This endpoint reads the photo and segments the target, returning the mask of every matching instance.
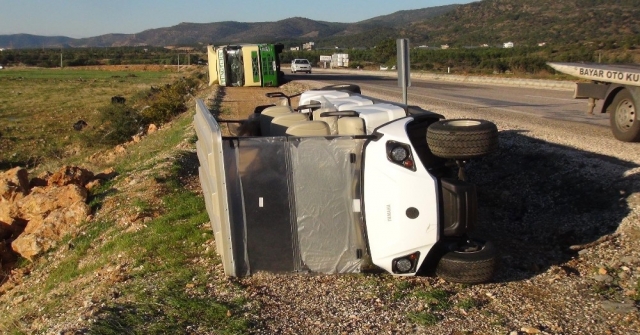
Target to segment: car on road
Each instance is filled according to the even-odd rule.
[[[311,73],[312,71],[310,62],[306,59],[293,59],[291,63],[291,73],[302,72],[304,72]]]

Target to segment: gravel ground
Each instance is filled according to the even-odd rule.
[[[259,273],[247,278],[235,279],[245,290],[250,302],[246,315],[254,322],[256,334],[580,334],[640,334],[640,248],[640,143],[624,143],[615,140],[606,128],[525,116],[425,99],[418,102],[423,108],[443,114],[447,118],[483,118],[496,123],[500,132],[500,149],[497,153],[469,163],[467,172],[470,180],[478,185],[480,214],[475,236],[493,241],[500,252],[500,267],[492,283],[471,286],[449,283],[435,277],[395,278],[386,274],[331,275],[290,275]],[[364,90],[363,94],[384,99],[389,97],[377,92]],[[322,83],[308,81],[304,83],[314,88]]]

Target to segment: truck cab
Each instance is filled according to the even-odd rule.
[[[275,106],[261,109],[244,122],[252,131],[242,136],[221,136],[220,124],[228,121],[214,118],[200,100],[194,121],[198,136],[198,155],[200,162],[200,178],[218,247],[227,274],[231,276],[249,275],[258,271],[284,272],[339,273],[383,271],[400,276],[412,276],[421,273],[426,263],[434,263],[436,274],[448,280],[466,283],[478,283],[490,280],[495,270],[495,250],[490,242],[473,239],[469,235],[476,223],[477,198],[475,185],[465,180],[463,171],[466,160],[488,154],[497,149],[497,127],[486,120],[444,120],[443,116],[423,109],[370,98],[353,91],[330,88],[303,92],[300,106]]]

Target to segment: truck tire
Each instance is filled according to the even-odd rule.
[[[321,90],[326,90],[333,89],[338,90],[347,91],[359,94],[361,94],[361,90],[359,86],[358,85],[348,84],[336,84],[327,86],[321,88]]]
[[[430,125],[426,134],[428,146],[434,155],[442,158],[453,159],[468,159],[483,156],[492,152],[498,148],[498,131],[496,125],[491,122],[485,120],[465,119],[452,119],[439,121]]]
[[[449,251],[442,256],[436,267],[436,275],[441,278],[450,282],[470,284],[478,284],[491,281],[494,275],[497,263],[497,253],[495,248],[491,242],[476,240],[469,240],[463,243],[452,243]]]
[[[628,142],[636,142],[640,141],[640,121],[637,114],[637,103],[634,99],[629,90],[625,89],[621,89],[615,96],[612,102],[611,107],[613,108],[610,113],[610,124],[612,132],[615,138],[621,141]]]

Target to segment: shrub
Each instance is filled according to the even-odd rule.
[[[192,79],[183,79],[173,84],[164,86],[148,96],[146,100],[146,107],[141,110],[140,114],[143,124],[162,124],[167,122],[177,115],[181,114],[187,110],[185,103],[186,99],[196,85],[196,81]]]
[[[85,135],[85,141],[87,145],[101,144],[106,145],[115,145],[127,142],[149,124],[161,125],[170,121],[176,116],[188,110],[186,103],[187,99],[197,86],[199,82],[196,78],[183,78],[173,84],[160,87],[152,87],[148,90],[134,94],[132,99],[128,100],[126,104],[110,104],[98,109],[100,116],[100,125],[95,133]]]
[[[139,131],[142,125],[139,115],[133,108],[123,104],[109,104],[99,109],[101,125],[93,137],[92,140],[98,143],[112,145],[120,144],[126,142]]]

